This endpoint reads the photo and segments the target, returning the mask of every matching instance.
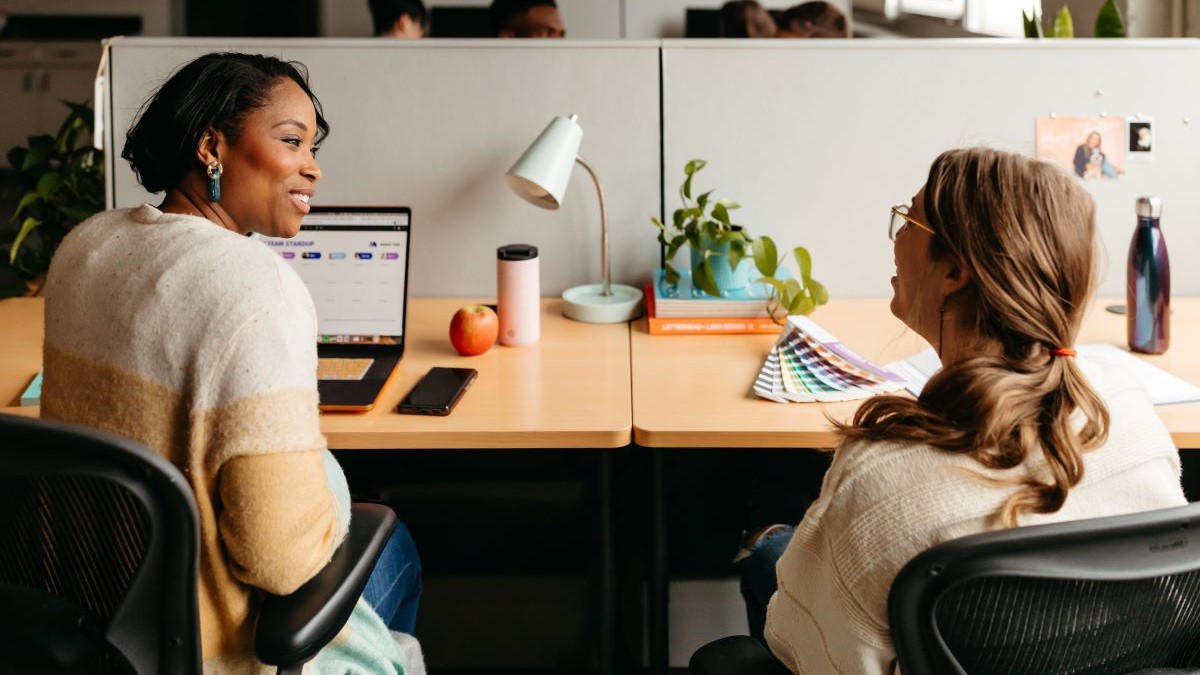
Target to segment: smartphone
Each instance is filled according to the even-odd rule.
[[[413,414],[447,416],[477,377],[477,370],[470,368],[432,367],[418,382],[397,407],[397,412],[403,414]]]

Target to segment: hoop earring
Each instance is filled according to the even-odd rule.
[[[221,163],[217,161],[213,161],[207,165],[206,172],[209,179],[209,197],[211,202],[215,203],[220,201],[221,194],[220,185],[220,179],[223,169]]]

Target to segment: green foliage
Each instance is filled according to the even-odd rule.
[[[1022,17],[1024,29],[1024,36],[1027,38],[1043,38],[1043,31],[1040,14],[1039,16],[1035,9],[1031,11],[1031,15],[1027,15],[1022,9]]]
[[[6,193],[21,194],[8,226],[0,230],[0,298],[25,294],[30,284],[48,271],[52,256],[65,235],[78,223],[104,208],[103,154],[91,146],[93,112],[89,105],[63,102],[70,111],[55,136],[43,135],[28,137],[28,147],[13,147],[6,155],[11,168],[4,170],[3,182]]]
[[[1122,38],[1126,36],[1124,21],[1114,0],[1107,0],[1101,8],[1097,16],[1094,29],[1094,35],[1098,38]]]
[[[1117,38],[1126,36],[1124,21],[1114,0],[1107,0],[1097,14],[1094,30],[1094,36],[1098,38]],[[1053,38],[1070,38],[1074,36],[1073,20],[1068,7],[1064,4],[1056,15],[1051,34]],[[1040,38],[1044,36],[1040,17],[1034,11],[1031,17],[1022,10],[1022,15],[1025,38]]]
[[[714,256],[726,255],[731,269],[736,269],[746,257],[751,256],[761,277],[755,281],[770,285],[772,290],[767,309],[775,321],[782,324],[788,314],[809,314],[818,306],[826,303],[829,297],[827,289],[811,276],[812,266],[810,254],[804,247],[795,247],[792,252],[799,271],[799,278],[777,279],[776,275],[782,260],[772,239],[766,236],[752,237],[744,225],[734,224],[728,212],[741,207],[737,203],[723,199],[713,199],[713,189],[692,198],[692,187],[695,176],[706,164],[706,160],[694,159],[684,166],[685,179],[680,188],[681,208],[674,210],[670,223],[664,223],[657,218],[650,219],[658,229],[658,240],[664,248],[665,276],[668,283],[678,283],[680,275],[670,262],[684,245],[701,254],[691,271],[693,284],[709,295],[720,296],[713,274]]]
[[[1052,31],[1052,37],[1057,38],[1073,38],[1074,34],[1072,18],[1068,6],[1064,5],[1056,15]]]

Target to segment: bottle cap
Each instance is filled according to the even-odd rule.
[[[512,261],[520,261],[534,259],[538,257],[538,250],[536,246],[524,244],[511,244],[502,246],[497,249],[497,256],[499,260]]]
[[[1136,213],[1138,217],[1145,217],[1160,218],[1162,210],[1162,199],[1158,197],[1144,197],[1137,198],[1136,203]]]

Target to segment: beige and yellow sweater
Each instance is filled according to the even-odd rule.
[[[258,589],[278,594],[290,593],[321,570],[345,534],[349,505],[334,496],[329,480],[345,482],[319,431],[315,372],[316,317],[309,294],[298,276],[264,245],[197,217],[164,214],[149,205],[101,213],[72,230],[55,255],[46,287],[43,416],[104,429],[141,442],[179,467],[194,490],[200,518],[199,608],[204,659],[250,654]]]
[[[986,483],[970,473],[998,475],[972,459],[920,445],[857,443],[838,449],[822,486],[820,498],[811,506],[777,565],[778,588],[768,607],[765,635],[772,652],[794,673],[851,675],[893,673],[896,658],[890,635],[886,607],[890,585],[901,568],[918,553],[945,541],[986,530],[1011,489]],[[1108,443],[1084,456],[1085,476],[1057,513],[1024,517],[1023,525],[1123,514],[1186,504],[1180,483],[1180,460],[1175,446],[1144,391],[1131,376],[1112,369],[1102,370],[1082,360],[1080,364],[1109,409],[1111,420]],[[1044,480],[1044,463],[1030,462],[1011,471],[1030,471]]]

